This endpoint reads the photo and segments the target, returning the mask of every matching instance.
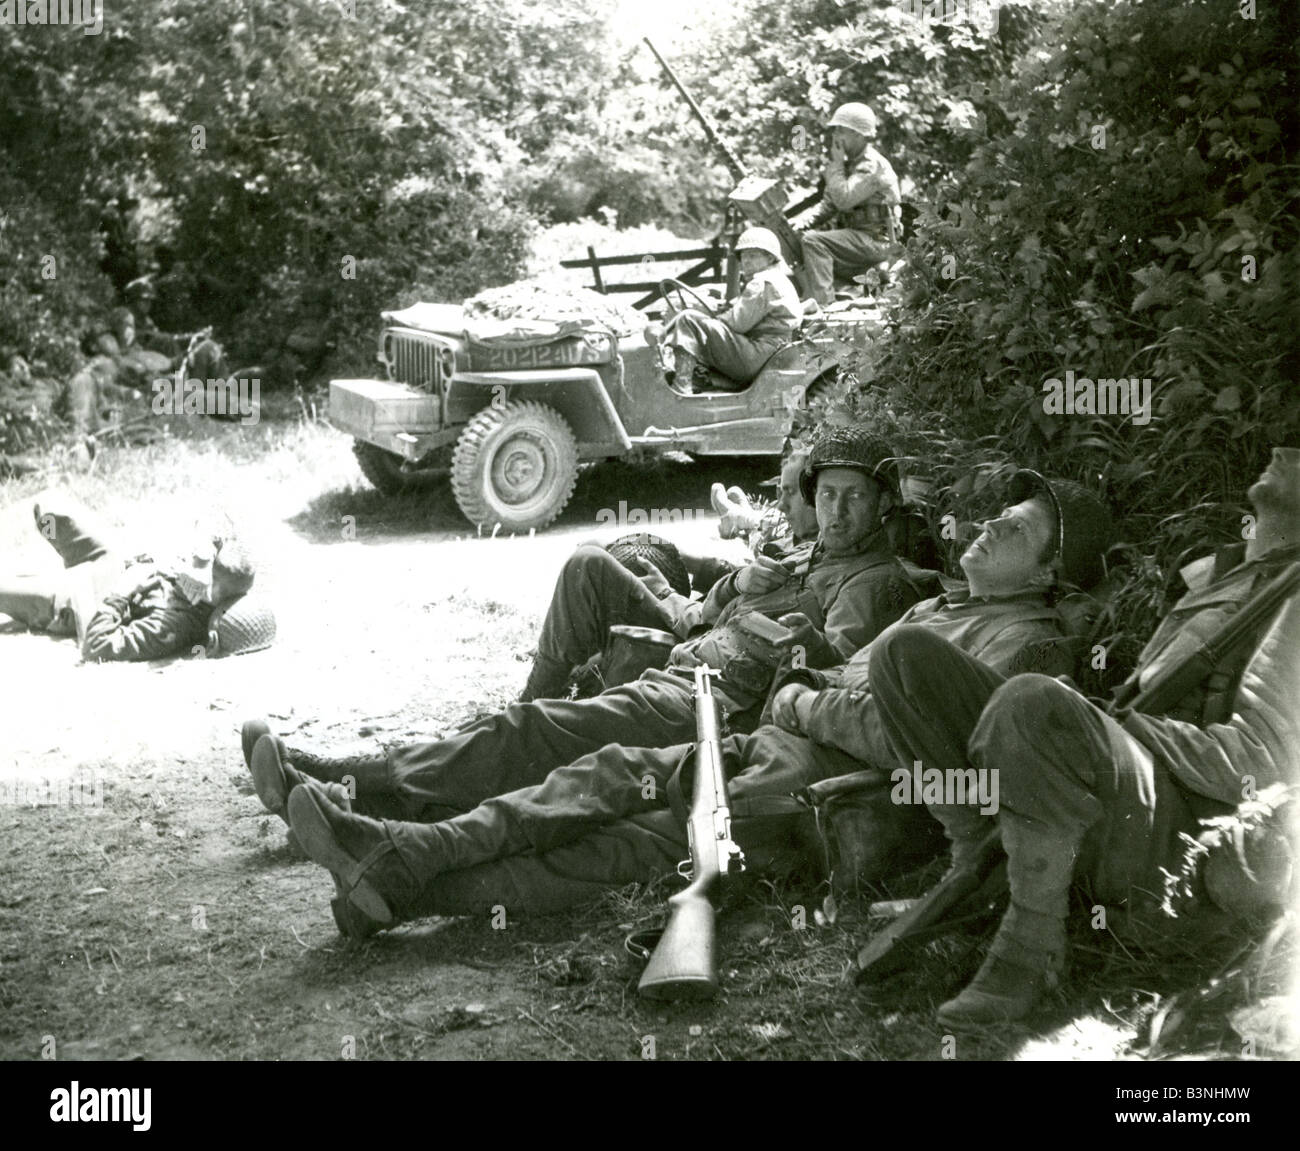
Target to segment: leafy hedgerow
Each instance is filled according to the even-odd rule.
[[[1013,80],[991,86],[981,106],[987,134],[965,166],[920,213],[886,336],[869,347],[831,405],[831,418],[869,418],[897,435],[919,471],[936,479],[941,500],[976,490],[1008,460],[1083,481],[1110,499],[1119,515],[1120,545],[1112,555],[1125,611],[1104,622],[1130,653],[1147,631],[1182,562],[1248,531],[1243,497],[1274,443],[1300,443],[1300,389],[1296,384],[1297,180],[1292,24],[1279,6],[1261,6],[1256,20],[1244,19],[1237,0],[1121,2],[1080,3],[1043,37],[1046,45],[1022,57]],[[1046,380],[1077,377],[1151,380],[1150,420],[1123,414],[1053,415],[1044,409]]]

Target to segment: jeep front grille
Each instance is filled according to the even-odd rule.
[[[391,379],[435,394],[440,394],[446,355],[451,351],[429,336],[401,331],[389,331],[384,340],[385,357]]]

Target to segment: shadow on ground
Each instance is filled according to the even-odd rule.
[[[773,499],[775,493],[758,485],[776,472],[775,461],[764,458],[696,460],[677,454],[639,459],[606,461],[582,468],[570,502],[549,530],[626,526],[654,531],[655,526],[701,519],[712,515],[708,493],[714,481],[738,485],[755,497],[764,494]],[[314,544],[392,538],[414,535],[457,536],[474,534],[477,529],[459,513],[446,473],[422,478],[417,487],[388,497],[362,483],[324,491],[288,522],[295,532]]]

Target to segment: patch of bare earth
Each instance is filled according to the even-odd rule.
[[[533,538],[476,538],[441,485],[392,501],[362,486],[344,439],[322,424],[259,426],[100,454],[93,472],[19,481],[0,488],[0,537],[7,563],[52,567],[31,526],[29,498],[52,477],[129,529],[133,542],[161,553],[177,525],[219,506],[256,540],[281,631],[272,650],[233,659],[82,667],[71,643],[13,631],[0,635],[4,706],[0,822],[0,1059],[39,1059],[52,1042],[60,1059],[883,1058],[1124,1057],[1155,992],[1177,987],[1179,977],[1153,971],[1140,990],[1118,983],[1112,950],[1083,956],[1080,992],[1032,1030],[1013,1028],[945,1050],[932,1012],[978,965],[975,939],[934,944],[902,975],[865,993],[843,988],[839,978],[865,925],[852,907],[834,927],[815,926],[816,887],[746,878],[729,894],[720,929],[724,992],[714,1004],[661,1007],[636,998],[637,969],[621,947],[625,932],[659,917],[667,885],[611,893],[591,908],[537,920],[433,919],[404,926],[358,946],[338,937],[328,908],[333,886],[324,870],[289,855],[282,826],[254,797],[238,747],[239,723],[257,714],[308,744],[372,750],[393,742],[429,737],[507,702],[519,689],[558,567],[577,541],[619,534],[602,509],[671,507],[692,513],[658,529],[689,548],[726,552],[705,509],[712,478],[737,479],[752,491],[765,466],[720,469],[672,463],[589,471],[558,526]],[[90,803],[69,803],[68,778]]]

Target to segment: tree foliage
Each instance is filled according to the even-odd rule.
[[[129,235],[114,272],[119,281],[157,261],[167,322],[190,328],[214,322],[248,354],[262,354],[280,338],[307,301],[342,333],[370,333],[378,309],[415,295],[455,300],[520,271],[532,220],[519,201],[520,174],[556,133],[580,120],[605,67],[601,23],[606,0],[436,0],[416,5],[385,2],[334,5],[307,0],[123,0],[106,8],[103,35],[90,37],[69,29],[0,26],[0,70],[7,76],[0,131],[10,163],[85,228],[106,208]],[[31,335],[9,334],[22,349]]]
[[[1243,537],[1244,494],[1274,443],[1299,443],[1294,311],[1297,175],[1292,68],[1295,34],[1280,6],[1261,5],[1257,20],[1243,19],[1237,0],[1120,0],[1075,5],[1037,48],[1020,59],[1012,79],[993,86],[982,102],[988,136],[924,211],[910,243],[892,330],[861,362],[858,384],[841,398],[837,419],[867,412],[894,424],[947,500],[981,487],[1006,459],[1085,481],[1122,512],[1118,560],[1153,554],[1117,578],[1131,583],[1125,618],[1109,622],[1130,638],[1145,634],[1182,558]],[[1052,415],[1044,409],[1045,383],[1071,371],[1079,377],[1150,379],[1154,404],[1149,422],[1119,414]],[[941,455],[954,466],[936,471],[925,459]]]

